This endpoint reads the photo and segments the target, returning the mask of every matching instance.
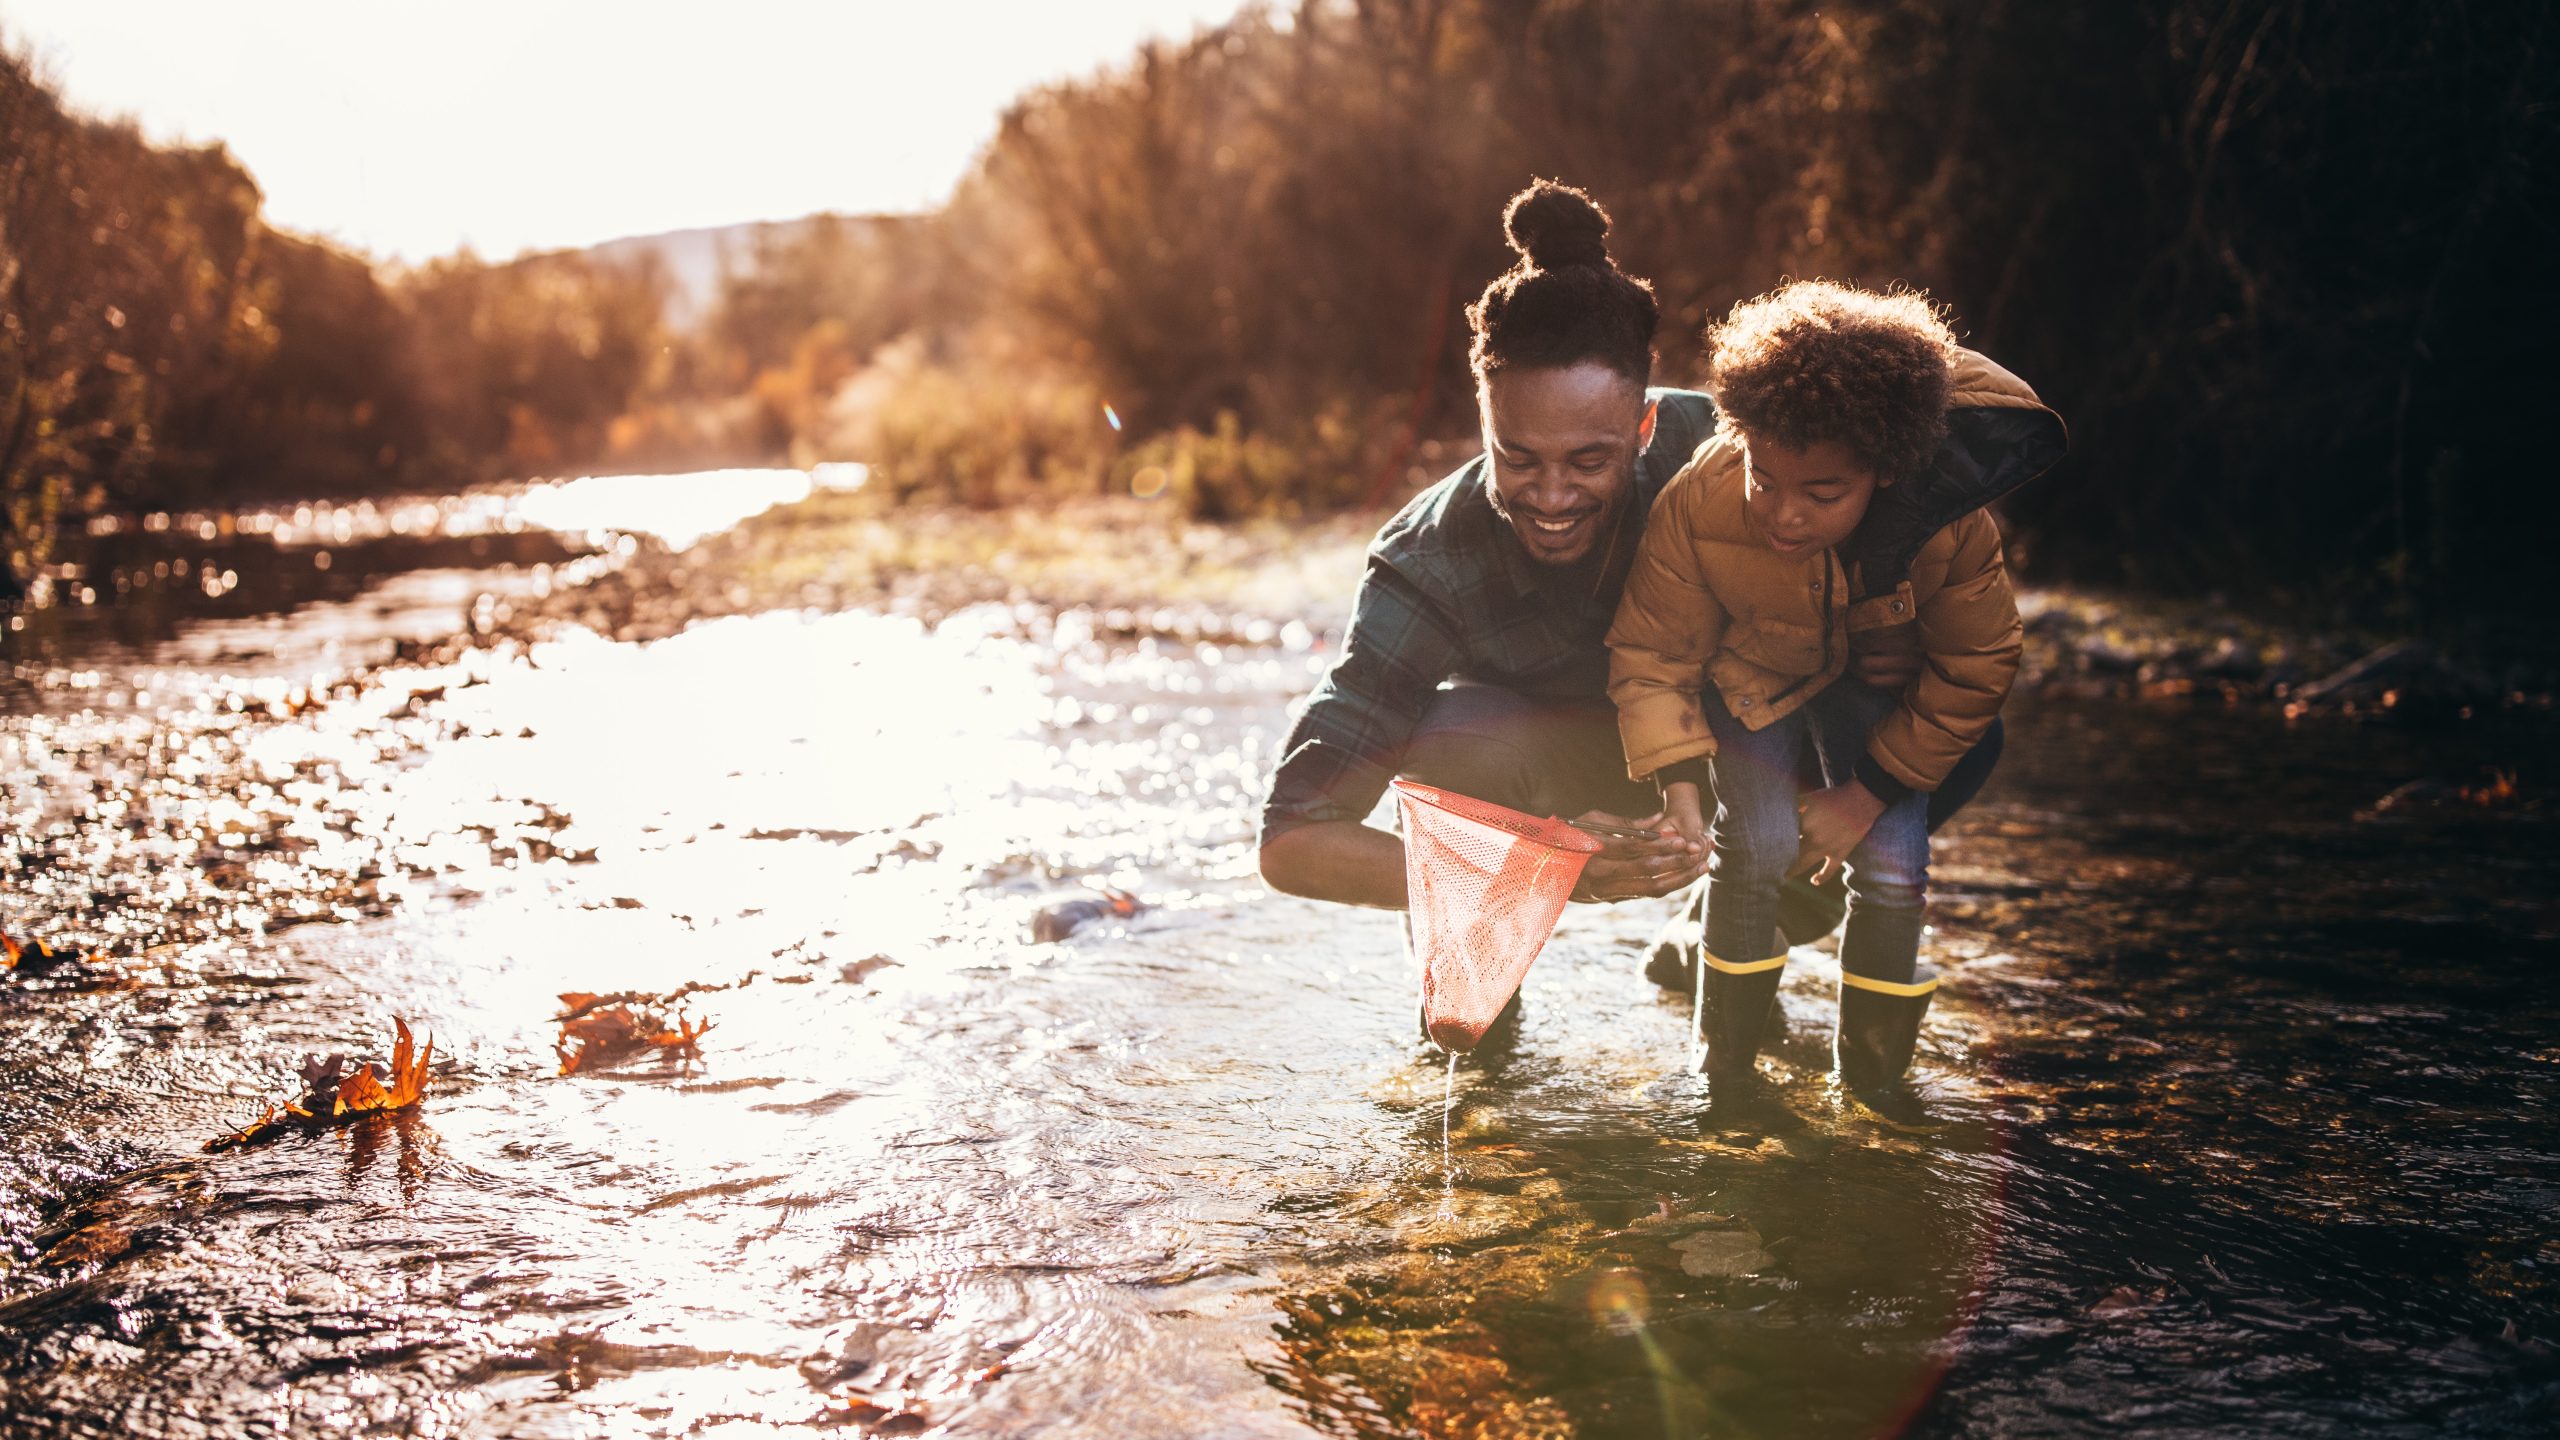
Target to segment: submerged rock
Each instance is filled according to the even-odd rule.
[[[1679,1259],[1682,1270],[1693,1277],[1733,1278],[1755,1274],[1768,1265],[1772,1259],[1756,1231],[1747,1226],[1731,1230],[1699,1230],[1669,1246]]]
[[[1146,907],[1133,893],[1107,888],[1101,892],[1058,898],[1045,903],[1034,913],[1030,922],[1030,933],[1033,943],[1053,943],[1096,921],[1131,918]]]

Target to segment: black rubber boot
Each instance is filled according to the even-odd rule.
[[[1896,984],[1844,972],[1834,1056],[1841,1082],[1855,1101],[1884,1121],[1903,1128],[1934,1128],[1937,1124],[1910,1086],[1907,1076],[1921,1024],[1938,983],[1936,975],[1910,985]]]
[[[1703,945],[1705,890],[1703,881],[1686,894],[1649,947],[1645,976],[1663,990],[1687,993],[1693,988],[1692,959]],[[1831,882],[1817,887],[1804,877],[1792,877],[1781,885],[1777,914],[1780,935],[1789,946],[1810,944],[1833,933],[1841,924],[1847,908],[1846,878],[1836,873]]]
[[[1709,955],[1701,972],[1704,982],[1695,1002],[1695,1034],[1704,1049],[1698,1067],[1708,1080],[1710,1121],[1720,1125],[1766,1119],[1774,1103],[1755,1065],[1763,1041],[1779,1028],[1777,998],[1787,957],[1782,954],[1762,961],[1734,963]]]

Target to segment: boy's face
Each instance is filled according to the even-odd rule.
[[[1641,383],[1596,361],[1569,366],[1498,371],[1479,387],[1492,505],[1534,561],[1551,566],[1570,566],[1592,553],[1631,494],[1633,467],[1649,436],[1652,418]]]
[[[1823,442],[1801,449],[1745,437],[1746,509],[1764,541],[1780,553],[1793,555],[1831,547],[1846,540],[1861,520],[1879,483],[1873,471],[1860,466],[1837,442]]]

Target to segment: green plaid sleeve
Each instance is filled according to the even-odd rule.
[[[1444,679],[1459,669],[1460,641],[1451,620],[1394,569],[1372,558],[1359,589],[1339,659],[1311,695],[1290,732],[1263,811],[1260,843],[1305,824],[1366,818],[1393,777],[1402,753]]]

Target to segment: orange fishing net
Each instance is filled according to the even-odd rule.
[[[1394,782],[1404,834],[1408,889],[1406,939],[1421,966],[1423,1024],[1433,1041],[1451,1052],[1471,1050],[1515,993],[1548,938],[1588,859],[1603,848],[1600,841],[1559,819],[1544,819],[1400,778]]]

